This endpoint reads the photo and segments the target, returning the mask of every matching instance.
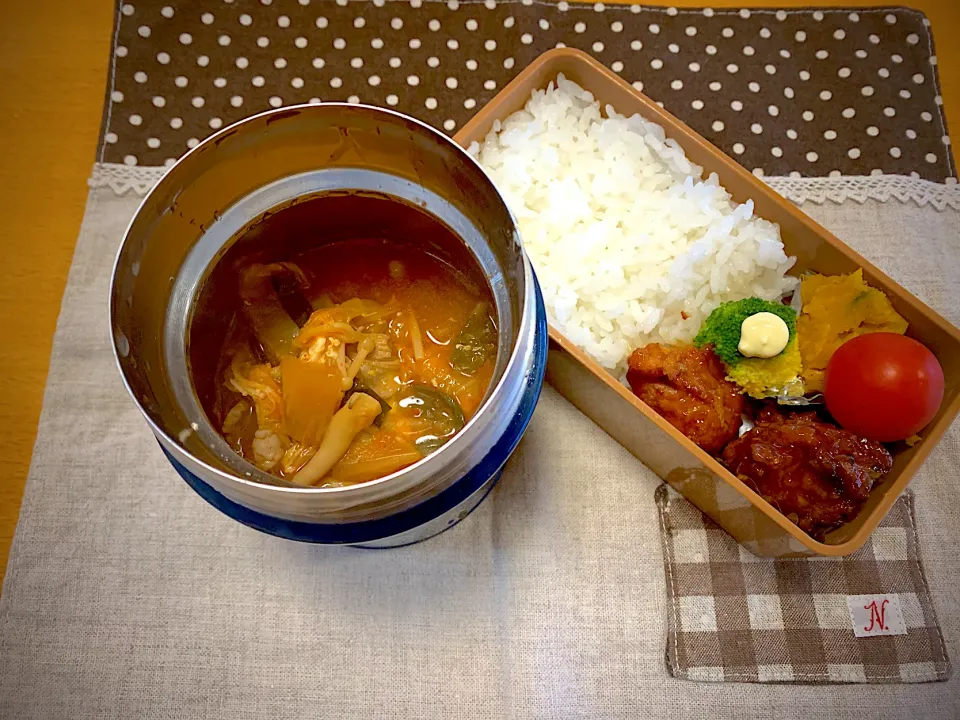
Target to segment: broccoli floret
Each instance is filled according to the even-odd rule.
[[[787,305],[754,297],[725,303],[712,311],[694,339],[694,344],[698,347],[712,343],[715,352],[727,366],[735,366],[745,359],[738,349],[743,321],[748,317],[761,312],[770,312],[781,318],[787,325],[789,332],[789,343],[795,338],[796,311]]]

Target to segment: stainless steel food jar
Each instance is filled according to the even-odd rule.
[[[125,383],[176,471],[196,492],[227,515],[257,529],[293,540],[387,548],[419,541],[450,527],[474,509],[492,488],[530,420],[543,381],[547,342],[546,314],[532,268],[522,250],[516,224],[499,192],[479,166],[452,140],[416,120],[388,110],[350,104],[318,104],[284,108],[254,116],[216,133],[182,158],[144,200],[128,228],[115,265],[110,298],[110,319],[117,362]],[[498,356],[493,379],[481,408],[457,436],[435,453],[401,471],[365,484],[333,488],[295,488],[262,471],[232,451],[213,426],[198,397],[190,343],[208,279],[230,247],[256,236],[259,227],[286,210],[332,196],[393,198],[420,210],[447,227],[478,264],[490,285],[499,321]],[[369,213],[328,213],[316,223],[368,230]],[[217,332],[218,322],[205,314],[203,332]]]

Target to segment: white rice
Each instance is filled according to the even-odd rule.
[[[663,128],[636,115],[627,119],[606,106],[606,118],[591,94],[561,75],[545,90],[535,91],[524,109],[495,124],[482,144],[474,143],[468,150],[487,169],[519,221],[524,246],[538,274],[551,324],[605,367],[621,376],[631,350],[651,342],[690,342],[709,313],[722,302],[754,296],[774,301],[792,292],[798,281],[784,275],[796,259],[786,257],[777,225],[753,216],[753,202],[736,205],[713,173],[704,180],[701,167],[690,162],[675,141],[665,138]]]

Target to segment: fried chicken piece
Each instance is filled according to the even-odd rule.
[[[627,379],[635,395],[655,410],[675,427],[707,452],[718,453],[731,440],[737,436],[745,401],[741,391],[735,384],[725,379],[725,368],[709,346],[698,348],[691,346],[670,346],[654,343],[634,351],[628,359]]]
[[[874,486],[892,466],[892,457],[883,445],[819,420],[814,412],[798,412],[783,414],[770,404],[758,413],[755,427],[727,445],[722,455],[723,462],[742,480],[811,536],[817,538],[854,517]]]

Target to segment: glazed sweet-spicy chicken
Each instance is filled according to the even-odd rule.
[[[821,422],[813,412],[795,412],[783,414],[771,404],[760,410],[754,428],[728,444],[722,454],[722,460],[737,476],[806,532],[816,538],[854,517],[875,484],[892,466],[892,456],[880,443],[859,437],[834,425]]]
[[[741,390],[733,383],[725,379],[726,370],[709,345],[699,349],[692,346],[669,346],[653,343],[634,351],[628,359],[627,379],[635,395],[654,409],[675,427],[707,452],[719,453],[727,443],[737,437],[745,402]]]

